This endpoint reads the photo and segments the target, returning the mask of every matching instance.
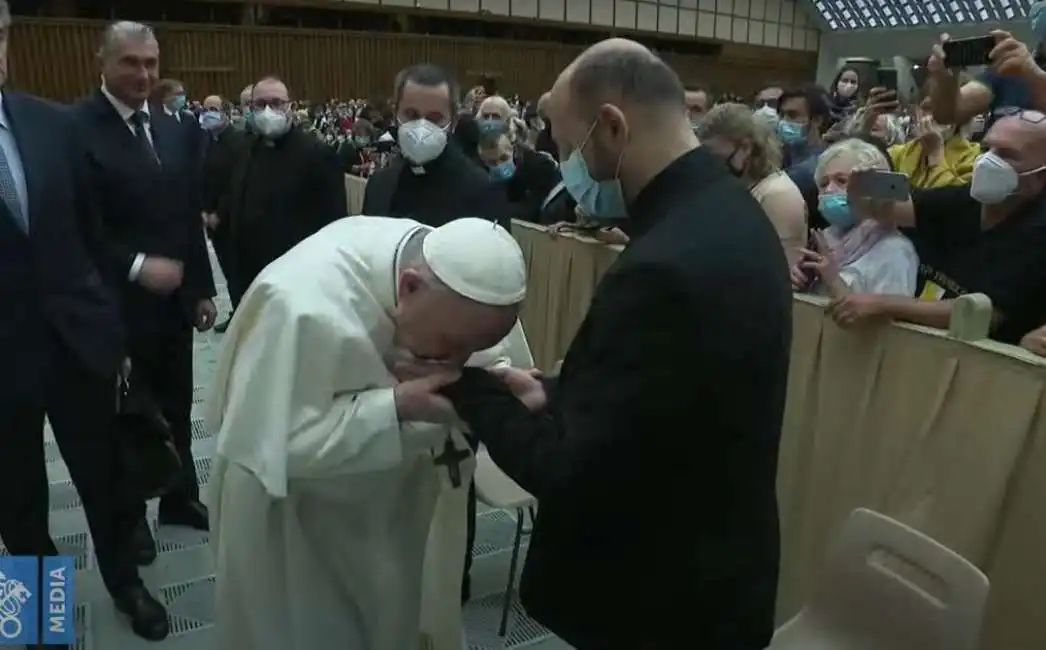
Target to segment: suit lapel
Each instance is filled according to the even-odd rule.
[[[47,158],[48,152],[61,151],[55,148],[50,130],[43,128],[31,110],[24,105],[23,99],[17,92],[4,93],[4,110],[18,149],[26,184],[26,201],[28,209],[27,219],[32,232],[34,222],[39,213],[35,212],[42,202],[40,173],[45,173],[49,162]],[[13,217],[5,204],[3,208],[5,219],[13,223]]]

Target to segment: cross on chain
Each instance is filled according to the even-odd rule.
[[[443,448],[443,452],[439,455],[434,457],[434,463],[438,466],[446,466],[452,486],[456,489],[462,485],[462,481],[460,463],[471,457],[471,451],[467,448],[458,450],[454,445],[450,437],[448,435]]]

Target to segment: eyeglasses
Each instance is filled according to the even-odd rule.
[[[1015,116],[1024,121],[1031,124],[1039,124],[1046,121],[1046,114],[1036,110],[1029,110],[1018,107],[1010,106],[997,108],[993,113],[997,117],[1006,117]]]

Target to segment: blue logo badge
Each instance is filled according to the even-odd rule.
[[[69,556],[45,557],[42,564],[35,556],[0,556],[0,646],[31,646],[41,643],[46,644],[67,645],[75,643],[74,593],[73,588],[75,573],[73,558]]]
[[[33,646],[39,643],[39,560],[34,556],[27,557],[23,556],[8,557],[0,557],[0,645],[6,646],[21,645]]]
[[[40,589],[40,605],[42,613],[42,625],[41,644],[46,645],[75,645],[75,600],[73,586],[75,574],[74,560],[71,556],[43,557],[43,568]]]

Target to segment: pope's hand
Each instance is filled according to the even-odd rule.
[[[447,371],[428,375],[402,382],[395,387],[394,392],[397,413],[401,422],[426,422],[440,424],[453,424],[460,421],[451,402],[438,392],[440,388],[456,381],[460,376],[460,372]]]
[[[532,411],[538,411],[544,409],[547,404],[547,397],[542,383],[539,378],[541,374],[538,370],[527,371],[515,368],[507,367],[492,369],[488,371],[499,378],[505,383],[516,398]]]

